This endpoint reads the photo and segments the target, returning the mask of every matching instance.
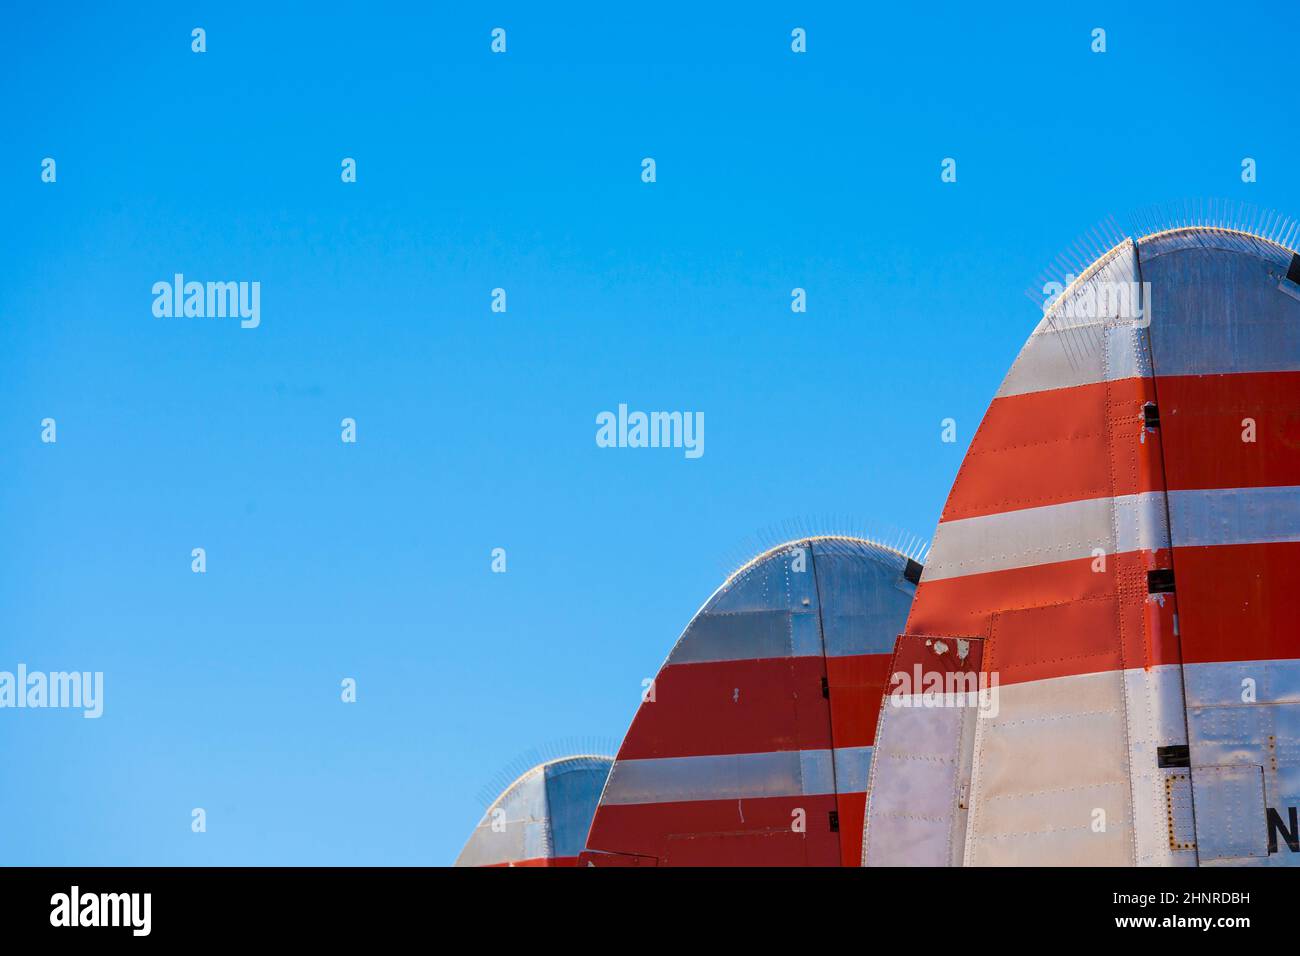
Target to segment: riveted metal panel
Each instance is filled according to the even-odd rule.
[[[1194,766],[1191,771],[1195,809],[1197,850],[1201,863],[1268,857],[1267,829],[1264,796],[1263,767],[1242,764],[1226,766]]]
[[[509,787],[487,810],[456,862],[456,866],[483,866],[508,865],[515,862],[544,859],[550,856],[545,778],[539,766],[530,771]]]
[[[576,859],[584,847],[592,818],[609,774],[612,760],[606,757],[577,757],[545,765],[547,800],[547,811],[550,827],[550,849],[552,857]]]
[[[903,576],[907,559],[902,554],[854,542],[818,540],[813,542],[816,578],[821,604],[821,623],[826,656],[836,656],[892,653],[894,640],[910,607],[916,587]]]
[[[981,708],[993,703],[978,697],[984,640],[944,640],[905,634],[898,638],[890,667],[890,692],[881,710],[870,777],[870,791],[863,834],[863,864],[867,866],[943,866],[961,863],[968,801],[972,743]],[[967,690],[973,677],[976,697],[972,698]]]

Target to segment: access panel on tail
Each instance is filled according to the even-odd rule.
[[[1172,865],[1300,863],[1296,814],[1300,793],[1300,327],[1300,257],[1262,237],[1222,228],[1181,228],[1118,244],[1088,269],[1049,310],[1009,372],[973,440],[941,518],[900,649],[908,642],[965,639],[978,645],[981,679],[996,686],[996,703],[971,719],[924,719],[886,702],[877,752],[930,755],[950,771],[938,796],[930,790],[931,834],[905,841],[890,832],[923,787],[934,785],[934,762],[878,759],[866,830],[866,864]]]
[[[531,769],[514,781],[491,805],[471,835],[456,862],[455,866],[532,867],[576,866],[600,794],[612,763],[611,757],[581,755],[550,760]]]
[[[582,862],[596,865],[858,865],[871,745],[891,647],[905,620],[921,566],[902,553],[866,540],[841,537],[815,537],[789,542],[760,555],[730,577],[692,619],[644,697],[620,749],[594,817]]]

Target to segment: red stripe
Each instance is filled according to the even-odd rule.
[[[831,832],[829,812],[836,809],[835,795],[818,795],[627,805],[600,805],[593,823],[589,845],[593,850],[632,854],[657,858],[659,865],[771,866],[840,865],[840,835]],[[803,809],[805,833],[792,830],[795,809]]]
[[[1300,658],[1300,542],[1203,547],[1176,547],[1174,559],[1184,663],[1200,663]]]
[[[1167,664],[1300,658],[1300,542],[1274,543],[1175,548],[1174,559],[1181,637],[1173,635],[1174,596],[1146,596],[1145,571],[1165,564],[1169,553],[1140,552],[1109,556],[1107,572],[1093,573],[1088,559],[927,582],[917,592],[908,632],[951,637],[990,637],[985,667],[1004,684],[1110,670]],[[1009,610],[986,609],[988,595],[995,595]],[[1114,587],[1117,580],[1125,582],[1122,594]]]
[[[1168,485],[1171,490],[1279,486],[1300,484],[1300,372],[1271,372],[1222,375],[1159,377],[1157,383]],[[1243,442],[1244,418],[1255,420],[1255,442]]]
[[[491,864],[485,868],[494,868],[543,867],[574,867],[578,865],[578,857],[574,856],[564,857],[536,858]]]
[[[579,866],[614,867],[655,867],[658,863],[657,858],[650,856],[640,856],[628,854],[610,853],[594,850],[584,850],[579,859]]]
[[[993,401],[969,448],[940,519],[946,521],[1086,499],[1162,490],[1158,457],[1151,455],[1142,442],[1142,405],[1156,397],[1150,378],[1133,378],[997,398]]]
[[[874,654],[826,658],[834,746],[839,748],[872,746],[890,667],[890,654]],[[852,792],[841,790],[837,795],[842,866],[860,866],[863,823],[866,796],[864,791]]]
[[[861,866],[863,832],[867,795],[864,791],[857,793],[840,793],[837,797],[837,806],[839,817],[840,858],[839,865],[850,867]]]
[[[828,678],[833,741],[836,748],[872,746],[882,697],[888,678],[890,654],[874,654],[826,658],[826,670]]]
[[[1300,481],[1300,372],[1264,372],[1193,376],[1160,376],[1155,389],[1149,379],[1137,378],[996,398],[976,433],[941,517],[945,521],[1085,499],[1164,490],[1157,456],[1140,439],[1141,405],[1158,397],[1168,486],[1171,490],[1293,485]],[[1256,420],[1256,442],[1242,442],[1243,418]]]
[[[1300,484],[1300,372],[1261,372],[1224,375],[1159,377],[1161,432],[1170,489],[1253,488]],[[1193,663],[1300,658],[1300,544],[1289,542],[1193,547],[1174,541],[1174,556],[1184,662]],[[1242,441],[1245,418],[1255,420],[1255,442]]]
[[[895,688],[895,675],[900,673],[910,675],[919,667],[922,672],[942,675],[959,674],[972,674],[980,672],[983,655],[983,642],[970,645],[963,656],[952,640],[946,640],[942,647],[933,640],[923,635],[907,634],[897,638],[889,669],[889,679],[888,688],[891,693]]]
[[[661,670],[654,685],[655,701],[641,704],[619,752],[618,760],[818,749],[831,747],[830,724],[821,685],[826,659],[816,656],[668,665]]]
[[[1168,553],[1134,552],[1108,556],[1104,572],[1093,572],[1091,558],[926,582],[918,589],[908,626],[908,634],[986,638],[983,667],[1003,684],[1134,667],[1147,667],[1180,662],[1178,644],[1173,632],[1173,598],[1146,595],[1146,570],[1167,565]]]

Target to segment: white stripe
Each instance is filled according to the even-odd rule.
[[[1168,546],[1163,494],[1155,492],[1109,498],[1089,499],[946,522],[938,526],[930,556],[923,573],[923,581],[1091,558],[1095,549],[1101,548],[1107,556],[1136,550],[1152,550]]]
[[[1163,493],[1151,492],[1142,494],[1090,499],[940,523],[923,577],[925,581],[1075,560],[1092,559],[1093,549],[1102,548],[1107,556],[1139,550],[1155,550],[1169,547]],[[1172,491],[1168,496],[1174,531],[1173,542],[1179,546],[1203,546],[1300,541],[1300,486]]]
[[[1300,803],[1300,660],[1269,660],[1129,668],[1000,686],[997,715],[976,717],[977,739],[965,748],[978,755],[969,787],[970,825],[965,834],[966,862],[975,865],[1196,865],[1192,842],[1207,848],[1248,830],[1262,843],[1266,832],[1264,806],[1287,807]],[[946,736],[935,733],[934,721],[956,711],[899,711],[931,722],[910,725],[902,737],[883,727],[867,818],[868,864],[944,863],[945,838],[964,839],[961,825],[943,818],[944,805],[927,806],[956,787],[940,759]],[[1269,767],[1263,799],[1227,804],[1217,819],[1203,818],[1201,792],[1223,768]],[[1159,767],[1160,747],[1190,744],[1192,768]],[[1300,865],[1300,854],[1282,851],[1262,858],[1236,857],[1234,861],[1287,866]],[[895,839],[895,830],[914,824],[910,843]],[[1198,774],[1196,814],[1191,809],[1192,781]],[[1104,810],[1105,831],[1096,830],[1097,810]],[[948,727],[946,740],[956,740],[957,727]],[[1246,685],[1254,694],[1248,703],[1241,699]],[[932,771],[921,788],[919,771]]]
[[[1151,362],[1145,332],[1133,322],[1104,321],[1091,324],[1050,324],[1046,318],[1029,338],[996,394],[996,398],[1151,376]]]
[[[1026,342],[998,390],[997,398],[1151,375],[1151,363],[1147,337],[1136,309],[1148,307],[1140,291],[1134,289],[1139,276],[1133,243],[1123,243],[1085,280],[1078,283],[1057,301]],[[1125,315],[1112,314],[1109,307],[1118,293],[1130,297]]]
[[[1300,541],[1300,486],[1219,489],[1169,492],[1169,505],[1175,544],[1181,546],[1205,546]]]
[[[856,748],[835,748],[834,753],[834,762],[837,790],[841,793],[857,793],[866,791],[868,780],[873,747],[858,747]]]
[[[1295,295],[1282,277],[1288,269],[1292,252],[1274,243],[1248,235],[1191,229],[1145,238],[1137,249],[1143,266],[1139,270],[1131,243],[1120,247],[1087,280],[1076,284],[1032,333],[997,392],[998,398],[1152,375],[1152,350],[1160,376],[1207,375],[1300,370],[1300,337],[1293,334],[1298,314]],[[1108,292],[1119,292],[1139,278],[1150,286],[1142,291],[1143,315],[1117,320],[1099,316],[1082,321],[1063,312],[1090,296],[1103,303]]]
[[[860,792],[864,788],[871,747],[722,755],[616,760],[602,799],[603,804],[619,805],[832,794],[836,792],[836,772],[842,767],[850,777],[840,788],[841,792]]]

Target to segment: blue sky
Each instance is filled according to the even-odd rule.
[[[104,671],[104,713],[0,709],[0,864],[449,864],[484,808],[481,793],[531,750],[553,751],[580,737],[616,744],[675,636],[749,546],[777,540],[779,528],[932,531],[968,440],[1037,315],[1025,291],[1090,225],[1149,204],[1219,197],[1300,214],[1292,99],[1294,43],[1280,5],[1078,3],[1075,9],[777,4],[706,6],[365,5],[334,14],[306,4],[156,4],[88,8],[26,4],[0,38],[0,389],[0,669]],[[635,409],[703,411],[707,451],[694,461],[678,450],[597,448],[594,416],[623,402]],[[153,316],[151,286],[180,272],[192,279],[260,281],[261,323]],[[790,312],[791,288],[807,288],[808,313]],[[358,703],[339,702],[342,678],[357,679]],[[507,549],[508,573],[490,573],[492,548]],[[808,53],[790,52],[792,28],[808,30]],[[958,160],[958,182],[940,183],[942,158]],[[958,443],[940,442],[942,418],[957,419]],[[358,182],[340,182],[342,157],[356,158]],[[1258,160],[1259,182],[1240,182],[1245,156]],[[507,29],[507,54],[488,51],[496,26]],[[342,418],[357,420],[357,444],[340,442]],[[1107,29],[1107,53],[1090,52],[1092,28]],[[40,442],[43,418],[57,419],[58,443]],[[193,27],[207,29],[207,53],[190,52]],[[193,547],[207,549],[207,573],[190,572]],[[508,312],[489,311],[494,287],[507,289]],[[207,833],[190,832],[193,807],[207,810]],[[641,182],[642,158],[656,159],[658,182]],[[42,158],[57,160],[57,182],[41,182]]]

